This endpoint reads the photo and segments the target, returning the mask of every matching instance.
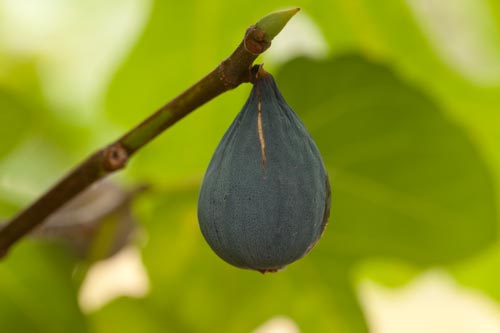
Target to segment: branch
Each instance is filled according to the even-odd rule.
[[[125,167],[127,162],[133,154],[161,133],[195,109],[221,94],[251,80],[251,67],[257,56],[269,48],[272,40],[282,29],[288,21],[292,17],[298,12],[299,8],[292,9],[273,13],[263,18],[256,24],[248,28],[243,40],[233,53],[211,72],[184,92],[169,102],[136,127],[131,130],[118,140],[94,153],[29,206],[22,211],[0,229],[0,258],[6,255],[11,246],[43,222],[49,216],[92,184],[112,173]]]

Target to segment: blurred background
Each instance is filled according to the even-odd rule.
[[[276,274],[261,274],[228,266],[211,251],[199,231],[196,214],[197,197],[202,177],[217,144],[248,96],[251,86],[243,85],[195,111],[142,150],[130,163],[127,169],[88,191],[32,235],[18,244],[0,265],[0,328],[5,332],[252,332],[256,333],[341,332],[409,333],[416,332],[500,332],[500,248],[497,235],[500,175],[500,2],[493,0],[392,0],[381,2],[362,0],[243,2],[211,0],[160,1],[148,0],[0,0],[0,219],[8,219],[94,150],[112,141],[211,70],[239,44],[246,28],[271,11],[296,6],[303,8],[257,62],[265,62],[267,70],[273,73],[285,98],[304,121],[321,150],[331,178],[333,194],[330,223],[321,241],[309,255]]]

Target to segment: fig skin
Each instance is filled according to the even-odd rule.
[[[225,261],[237,267],[257,270],[261,272],[274,272],[304,256],[318,241],[327,223],[330,209],[330,186],[327,172],[318,148],[302,122],[283,98],[272,76],[260,70],[249,98],[219,143],[206,172],[199,195],[198,210],[199,225],[203,235],[214,252]]]

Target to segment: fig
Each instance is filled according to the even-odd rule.
[[[198,216],[201,232],[212,249],[220,258],[237,267],[257,270],[263,273],[276,271],[304,256],[318,241],[327,223],[330,209],[330,186],[327,172],[318,148],[304,125],[282,96],[272,76],[260,67],[253,81],[253,89],[246,103],[221,140],[209,164],[200,189],[198,205]]]

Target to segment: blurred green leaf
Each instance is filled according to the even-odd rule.
[[[22,206],[28,204],[34,197],[52,184],[61,174],[67,164],[67,154],[57,146],[45,140],[43,136],[32,135],[32,136],[23,141],[19,146],[0,163],[0,173],[1,177],[0,188],[0,200],[4,201],[11,206]]]
[[[32,117],[32,110],[12,95],[4,91],[0,90],[0,133],[1,137],[0,144],[0,159],[7,153],[11,151],[23,138],[29,131],[31,127]]]
[[[496,240],[496,212],[493,180],[478,150],[465,131],[445,116],[438,105],[427,96],[399,78],[386,66],[372,63],[353,54],[322,62],[298,59],[285,66],[278,77],[278,83],[292,107],[302,116],[319,146],[332,177],[333,199],[331,225],[325,236],[333,251],[353,258],[385,256],[411,260],[420,264],[435,264],[460,259],[482,249]]]
[[[222,21],[217,3],[203,5],[197,1],[174,3],[155,1],[150,20],[137,44],[114,78],[109,89],[106,100],[106,111],[115,122],[130,127],[146,117],[170,99],[177,95],[218,64],[227,54],[221,54],[220,45],[225,45],[228,54],[244,33],[243,27],[236,32],[225,34],[214,40],[209,36],[215,36],[223,25],[218,23],[218,18]],[[197,112],[197,119],[187,118],[160,137],[141,152],[130,165],[130,170],[133,175],[146,181],[165,183],[187,177],[201,177],[204,161],[210,158],[210,149],[206,149],[209,144],[215,147],[217,140],[217,127],[222,133],[224,126],[220,116],[226,112],[209,113]],[[178,66],[189,62],[189,66]],[[215,45],[220,46],[217,53]],[[171,156],[176,156],[174,161]]]
[[[122,297],[112,301],[110,304],[105,306],[100,310],[90,315],[89,320],[90,332],[97,333],[107,333],[112,332],[131,333],[142,332],[140,333],[175,332],[168,329],[168,325],[157,320],[156,315],[146,301],[142,299],[138,299]],[[183,331],[174,331],[178,333]]]
[[[3,332],[45,332],[49,333],[64,332],[86,332],[86,321],[77,304],[76,289],[72,282],[71,276],[75,261],[62,247],[43,243],[26,240],[18,245],[0,265],[0,324]]]
[[[19,209],[19,207],[11,202],[7,199],[5,198],[1,198],[2,193],[0,191],[0,224],[4,218],[13,214]]]
[[[496,245],[476,257],[464,262],[458,263],[450,267],[449,269],[457,280],[464,285],[473,288],[479,289],[485,292],[496,300],[500,302],[500,286],[498,282],[498,278],[500,275],[500,248],[498,244]]]
[[[400,260],[393,260],[382,258],[375,259],[371,259],[358,263],[355,268],[355,275],[358,281],[359,282],[368,279],[376,282],[385,286],[394,288],[401,287],[412,281],[422,270],[421,268],[410,264],[408,262]]]

